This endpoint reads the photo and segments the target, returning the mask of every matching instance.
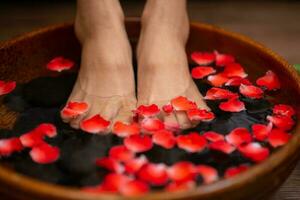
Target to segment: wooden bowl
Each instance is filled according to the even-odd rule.
[[[264,162],[251,168],[249,171],[233,178],[219,181],[215,183],[201,186],[191,191],[185,191],[172,193],[158,192],[152,192],[143,197],[144,200],[167,199],[190,199],[213,200],[264,199],[275,191],[287,178],[295,166],[300,155],[300,126],[298,123],[293,131],[294,135],[290,142],[277,152],[272,155]],[[275,95],[275,100],[281,102],[290,104],[294,106],[297,112],[298,118],[300,118],[300,80],[295,70],[283,59],[268,49],[248,38],[213,26],[197,23],[192,23],[189,41],[187,47],[187,53],[197,50],[212,50],[217,49],[218,51],[232,54],[236,56],[238,61],[245,66],[247,71],[253,80],[267,71],[265,70],[271,69],[279,75],[282,85],[282,89],[279,95]],[[19,82],[26,82],[33,78],[50,73],[45,68],[45,63],[54,56],[62,55],[78,61],[80,57],[80,47],[74,35],[72,24],[64,24],[49,27],[29,33],[15,39],[6,42],[0,45],[0,79],[5,79],[16,80]],[[95,195],[84,193],[76,189],[49,184],[35,180],[10,170],[0,165],[0,191],[10,199],[47,200],[51,199],[68,200],[125,199],[124,197],[113,195]],[[11,127],[17,114],[9,111],[2,105],[0,108],[1,117],[0,122],[0,127]],[[134,46],[139,35],[140,25],[138,20],[126,20],[126,28]]]

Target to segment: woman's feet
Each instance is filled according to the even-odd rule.
[[[136,106],[135,86],[132,62],[131,48],[126,35],[124,24],[124,18],[118,1],[112,0],[90,0],[90,2],[82,2],[85,0],[78,0],[78,11],[75,24],[75,28],[76,34],[82,44],[82,50],[81,65],[78,77],[76,83],[70,96],[68,101],[74,101],[85,102],[89,105],[89,109],[87,113],[74,119],[63,118],[64,122],[69,122],[73,128],[79,128],[81,121],[89,118],[99,113],[105,119],[113,122],[119,120],[125,122],[130,122],[132,118],[132,111]]]
[[[193,101],[201,108],[209,109],[206,105],[201,94],[199,92],[190,75],[188,67],[188,63],[185,51],[185,45],[188,37],[189,27],[188,17],[186,11],[186,4],[185,0],[168,1],[162,0],[148,0],[142,18],[142,29],[137,51],[138,55],[138,105],[149,104],[156,104],[160,106],[167,104],[174,98],[178,96],[184,96]],[[172,127],[179,127],[183,129],[192,127],[194,124],[189,120],[184,112],[176,112],[178,113],[162,116],[167,126]]]

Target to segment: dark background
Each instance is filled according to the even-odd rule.
[[[257,1],[242,1],[208,0],[204,1],[200,0],[188,0],[188,9],[191,20],[195,21],[199,21],[216,25],[232,31],[244,34],[264,44],[278,53],[288,60],[292,64],[300,63],[300,1],[278,1]],[[72,0],[22,0],[0,0],[0,42],[24,33],[47,25],[69,21],[73,21],[76,9],[76,2]],[[300,164],[289,179],[274,196],[271,200],[300,200]],[[121,0],[126,16],[140,16],[145,1],[141,0]]]

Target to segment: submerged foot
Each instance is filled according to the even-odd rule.
[[[175,1],[174,5],[170,4],[164,5],[163,1],[148,1],[143,15],[142,24],[142,30],[138,47],[138,105],[155,103],[160,106],[167,104],[174,98],[178,96],[184,96],[197,103],[198,107],[204,109],[209,109],[206,105],[201,95],[191,77],[189,72],[188,63],[185,51],[185,45],[188,37],[189,27],[188,18],[185,9],[185,1]],[[185,112],[177,112],[172,114],[162,116],[167,126],[179,126],[184,129],[189,128],[195,125],[188,118]],[[184,5],[177,5],[181,3]]]

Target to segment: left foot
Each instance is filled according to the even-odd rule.
[[[202,96],[198,90],[190,75],[185,49],[185,45],[188,37],[189,27],[188,17],[185,8],[185,0],[175,1],[170,1],[167,3],[164,1],[148,0],[142,19],[142,29],[137,51],[138,65],[138,105],[156,104],[160,106],[168,104],[170,100],[178,96],[184,96],[193,101],[197,104],[199,108],[210,110],[205,103]],[[179,126],[183,129],[189,128],[195,125],[189,120],[184,112],[178,112],[171,114],[162,116],[166,126],[173,127]]]

